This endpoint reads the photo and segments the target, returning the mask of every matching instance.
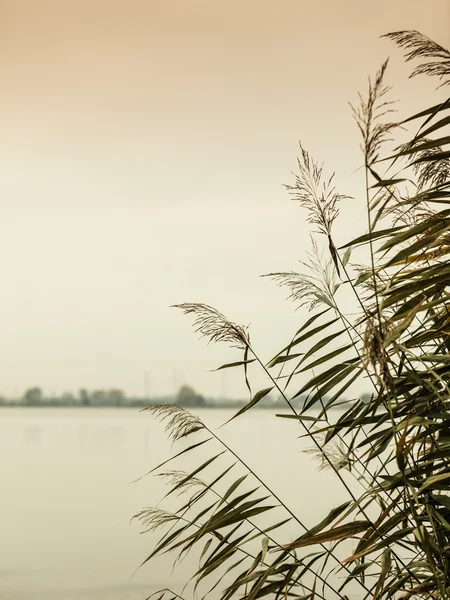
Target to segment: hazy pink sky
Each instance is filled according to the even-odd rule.
[[[252,323],[254,342],[266,360],[286,341],[303,317],[277,287],[258,276],[268,271],[294,269],[309,245],[304,213],[290,201],[281,184],[291,182],[300,138],[310,152],[336,172],[342,193],[361,194],[355,170],[360,164],[359,141],[348,105],[387,56],[393,56],[388,77],[404,116],[439,96],[431,79],[407,80],[410,67],[404,65],[400,51],[379,36],[387,31],[416,28],[444,45],[450,45],[450,9],[448,0],[321,1],[199,0],[0,0],[0,76],[1,94],[0,183],[3,208],[0,239],[2,286],[0,301],[0,394],[21,394],[27,386],[38,384],[47,392],[118,386],[130,393],[143,394],[144,371],[150,371],[150,393],[169,393],[186,380],[205,394],[245,395],[240,379],[210,374],[207,370],[237,357],[232,350],[208,347],[190,331],[190,322],[167,306],[184,300],[211,303],[238,322]],[[362,221],[362,199],[345,206],[340,232],[342,238]]]

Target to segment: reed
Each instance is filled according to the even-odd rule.
[[[185,303],[177,307],[194,318],[194,328],[211,342],[226,343],[241,352],[241,358],[219,368],[241,369],[251,395],[248,404],[232,418],[250,410],[270,392],[276,392],[290,411],[276,416],[296,420],[321,468],[329,469],[349,498],[334,508],[313,527],[307,527],[295,508],[286,504],[217,433],[182,408],[170,404],[149,408],[176,443],[183,442],[183,449],[152,470],[164,478],[180,507],[173,511],[149,508],[137,515],[146,529],[167,528],[145,563],[158,554],[175,553],[179,559],[199,547],[199,565],[184,591],[160,590],[159,599],[182,599],[202,589],[202,599],[213,593],[224,600],[234,598],[321,599],[357,597],[362,599],[417,598],[443,599],[450,598],[450,259],[450,112],[450,99],[427,108],[399,123],[393,121],[393,107],[385,81],[389,63],[385,62],[352,109],[360,132],[365,184],[360,200],[367,213],[367,232],[338,248],[332,231],[340,216],[340,204],[346,196],[336,190],[332,176],[301,146],[297,173],[287,191],[305,213],[312,229],[312,249],[300,272],[269,273],[275,282],[289,290],[290,299],[310,310],[310,315],[288,343],[268,361],[263,361],[251,342],[248,328],[236,324],[207,304]],[[441,86],[450,83],[450,53],[415,30],[390,33],[386,36],[405,51],[406,61],[418,61],[411,74],[437,77]],[[247,369],[250,363],[262,370],[270,384],[253,394]],[[197,466],[190,472],[160,470],[187,453]],[[408,142],[397,145],[393,152],[385,152],[386,142],[394,142],[399,128],[411,130]],[[360,312],[348,314],[342,300],[342,288],[351,290]],[[371,389],[369,396],[347,398],[355,383],[364,380]],[[369,257],[366,264],[352,259],[352,255]]]

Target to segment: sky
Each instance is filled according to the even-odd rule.
[[[224,312],[232,321],[251,325],[253,343],[263,359],[270,359],[301,323],[306,313],[285,300],[287,293],[259,275],[272,271],[296,269],[310,247],[309,228],[302,210],[291,201],[282,185],[293,181],[299,141],[335,175],[341,192],[355,196],[344,204],[336,235],[342,241],[363,225],[363,187],[356,171],[361,164],[358,134],[348,107],[386,57],[391,57],[387,80],[403,117],[433,102],[439,94],[430,78],[408,80],[411,67],[403,62],[401,52],[380,35],[397,29],[417,29],[445,46],[450,45],[450,4],[448,0],[325,1],[195,0],[0,0],[0,181],[2,210],[0,241],[2,292],[0,296],[0,394],[18,396],[29,386],[40,385],[47,394],[118,386],[133,395],[151,394],[171,394],[184,382],[209,396],[245,396],[241,375],[210,373],[213,368],[241,357],[229,348],[209,346],[192,331],[190,320],[169,306],[182,302],[205,302]]]

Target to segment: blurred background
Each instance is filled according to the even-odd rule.
[[[282,184],[292,183],[299,141],[330,173],[336,170],[336,186],[356,199],[344,202],[336,236],[346,240],[346,215],[351,215],[353,227],[364,226],[361,192],[359,139],[348,102],[354,102],[384,59],[392,56],[386,82],[393,84],[392,99],[398,101],[399,116],[407,116],[435,93],[435,80],[407,78],[410,70],[398,48],[380,35],[392,30],[416,28],[444,45],[450,42],[450,6],[448,0],[383,0],[375,4],[359,0],[314,3],[303,0],[259,1],[171,0],[0,0],[0,84],[1,88],[0,191],[3,205],[0,247],[3,286],[1,298],[0,395],[19,397],[31,386],[40,386],[50,397],[82,388],[119,388],[131,396],[174,394],[184,382],[208,396],[245,394],[241,379],[226,375],[222,378],[207,372],[237,354],[196,341],[188,321],[168,306],[189,301],[210,303],[238,323],[251,324],[254,343],[267,360],[284,344],[301,317],[272,282],[258,276],[271,271],[296,269],[310,247],[305,214],[289,197]]]

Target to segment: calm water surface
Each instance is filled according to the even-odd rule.
[[[0,409],[1,494],[0,596],[1,600],[144,600],[150,593],[167,585],[179,589],[190,573],[189,563],[183,563],[173,572],[171,559],[161,558],[149,563],[133,575],[137,567],[151,551],[154,540],[149,534],[141,535],[138,522],[130,523],[130,518],[143,507],[156,505],[166,490],[161,481],[152,476],[131,483],[169,455],[170,450],[161,425],[149,414],[130,409],[59,409]],[[332,473],[317,470],[317,463],[301,451],[305,443],[298,439],[299,426],[291,420],[276,418],[271,411],[253,411],[219,430],[220,436],[252,466],[255,470],[306,523],[311,525],[339,501],[346,500],[345,493],[335,484]],[[223,424],[231,415],[229,411],[205,410],[197,413],[212,428]]]

